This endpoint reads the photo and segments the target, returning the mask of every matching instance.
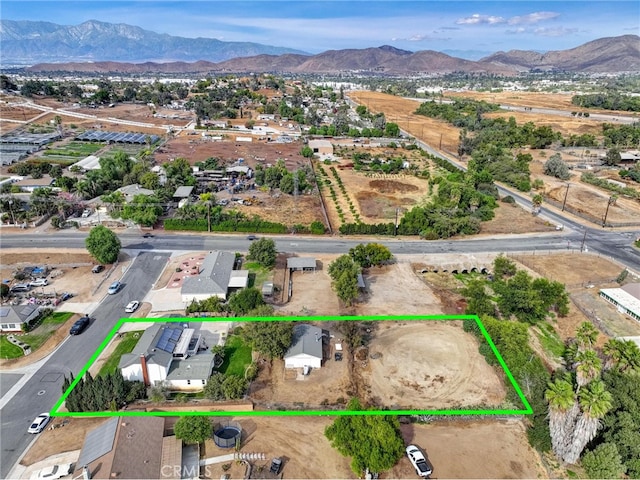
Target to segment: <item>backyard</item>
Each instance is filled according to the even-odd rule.
[[[252,362],[252,351],[250,346],[245,343],[240,335],[234,334],[228,337],[224,347],[224,361],[219,369],[220,373],[228,375],[235,375],[244,378],[246,367]]]

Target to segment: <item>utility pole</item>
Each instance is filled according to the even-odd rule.
[[[567,187],[566,190],[562,207],[562,212],[563,210],[564,212],[567,199],[569,189],[570,185],[568,182],[566,186]]]
[[[610,197],[608,201],[607,206],[603,220],[602,226],[604,229],[606,225],[606,221],[608,214],[609,208],[613,202],[613,197]]]
[[[587,232],[586,228],[585,227],[584,235],[583,237],[580,251],[582,252],[584,251],[586,238]]]
[[[398,216],[399,210],[398,206],[395,210],[395,215],[394,232],[394,236],[398,235],[397,234],[398,226]]]

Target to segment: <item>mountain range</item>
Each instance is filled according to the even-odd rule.
[[[292,49],[245,42],[227,42],[206,38],[186,38],[160,34],[125,24],[113,24],[91,20],[76,26],[63,26],[46,22],[0,20],[0,42],[2,46],[2,64],[34,65],[28,71],[74,71],[92,73],[168,73],[267,72],[314,73],[363,72],[393,75],[428,73],[466,72],[506,74],[532,70],[554,70],[595,73],[640,71],[640,36],[627,35],[597,39],[572,49],[545,52],[514,50],[494,53],[477,61],[467,60],[430,50],[412,52],[385,45],[375,48],[331,50],[314,55]]]

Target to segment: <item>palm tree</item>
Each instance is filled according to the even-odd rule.
[[[636,371],[640,372],[640,348],[631,340],[611,339],[603,346],[603,352],[607,357],[605,368],[608,369],[614,368],[621,372],[632,371]]]
[[[211,208],[216,202],[215,195],[210,192],[200,194],[199,198],[201,203],[207,207],[208,232],[211,232]]]
[[[578,351],[575,357],[575,361],[576,379],[579,389],[599,376],[602,369],[602,363],[595,350],[589,349],[588,350]]]
[[[565,378],[558,378],[554,382],[549,384],[549,388],[545,392],[545,398],[549,404],[549,425],[553,451],[559,458],[563,458],[570,444],[575,420],[579,411],[578,406],[572,384],[565,375]]]
[[[576,332],[576,338],[580,350],[593,347],[597,340],[598,334],[598,330],[594,327],[592,323],[588,322],[581,323]]]
[[[600,426],[600,419],[612,408],[612,395],[605,388],[604,383],[600,380],[595,380],[579,392],[579,400],[580,408],[582,412],[578,419],[573,435],[573,440],[570,447],[563,458],[566,463],[573,464],[577,462],[584,448],[595,436]]]

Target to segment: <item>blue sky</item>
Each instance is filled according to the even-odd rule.
[[[66,2],[61,1],[1,0],[0,18],[14,20],[39,20],[68,25],[75,25],[91,19],[114,23],[124,23],[175,36],[216,38],[225,41],[248,41],[300,49],[312,53],[333,49],[374,47],[386,44],[413,51],[424,50],[482,52],[516,49],[545,51],[572,48],[597,38],[627,34],[640,34],[640,2],[633,0],[590,1],[586,0],[541,2],[513,0],[505,2],[461,1],[378,1],[374,0],[285,1],[150,1],[132,2],[115,0]]]

